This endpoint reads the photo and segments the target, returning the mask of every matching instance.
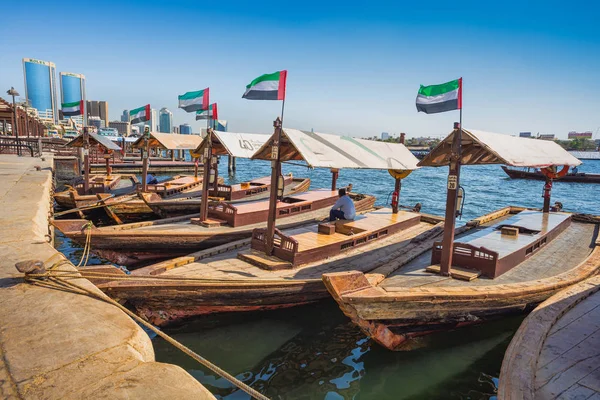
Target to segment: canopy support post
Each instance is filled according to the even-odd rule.
[[[208,195],[209,189],[210,171],[212,160],[212,139],[210,130],[207,127],[207,134],[209,138],[207,145],[204,149],[203,156],[203,176],[201,200],[200,211],[200,222],[206,221],[208,218]]]
[[[147,192],[147,184],[148,168],[149,150],[148,145],[149,147],[148,138],[145,132],[144,134],[144,144],[142,150],[143,169],[142,170],[142,192]]]
[[[331,189],[332,191],[336,191],[337,189],[337,181],[339,174],[339,169],[337,168],[331,168],[332,178],[332,182]]]
[[[265,237],[266,243],[266,254],[271,256],[273,252],[276,217],[277,213],[277,202],[278,198],[277,193],[278,183],[280,171],[280,147],[282,128],[282,123],[279,117],[274,121],[275,135],[271,151],[271,169],[272,167],[271,182],[269,200],[269,209],[267,223],[267,229]]]
[[[450,159],[449,174],[447,184],[447,194],[444,231],[442,245],[442,249],[440,265],[440,274],[443,276],[449,276],[452,263],[453,244],[454,238],[457,198],[459,185],[461,155],[462,121],[462,108],[461,110],[461,122],[455,125],[455,135],[453,139],[452,148]]]
[[[84,194],[88,194],[89,190],[89,173],[90,169],[89,150],[89,132],[87,127],[84,127],[83,131],[84,163]]]
[[[217,155],[215,155],[210,158],[214,157],[214,162],[213,166],[215,173],[214,177],[213,190],[215,194],[213,195],[218,196],[218,189],[219,185],[218,180],[218,166],[219,160]]]
[[[550,209],[551,192],[552,186],[552,179],[548,177],[546,177],[545,183],[543,191],[543,196],[544,200],[543,207],[543,213],[549,213]]]
[[[400,195],[401,185],[401,179],[399,178],[395,178],[395,183],[394,194],[392,200],[392,212],[393,214],[397,214],[399,210]],[[396,197],[394,200],[394,195],[396,195]]]

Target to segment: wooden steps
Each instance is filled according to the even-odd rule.
[[[481,275],[481,271],[452,266],[450,273],[451,278],[467,281],[472,281],[476,279]],[[440,270],[441,268],[439,264],[437,265],[430,265],[424,270],[431,273],[440,274]]]
[[[237,258],[241,260],[245,261],[262,269],[273,271],[288,269],[292,268],[292,263],[287,261],[282,260],[276,257],[268,256],[264,253],[259,251],[250,249],[251,250],[245,250],[238,253]]]

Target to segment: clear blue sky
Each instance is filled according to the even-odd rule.
[[[307,1],[298,2],[220,1],[121,1],[69,2],[7,1],[2,7],[0,59],[0,88],[3,94],[12,85],[23,94],[22,57],[29,57],[55,62],[58,71],[82,73],[87,77],[88,100],[108,100],[111,119],[118,119],[123,110],[150,103],[153,108],[169,107],[177,123],[190,122],[197,132],[202,124],[177,108],[177,94],[210,86],[211,100],[219,103],[220,118],[228,120],[231,132],[270,132],[281,102],[241,100],[245,85],[260,74],[288,69],[288,85],[285,118],[285,126],[331,133],[367,136],[404,131],[410,136],[447,134],[459,112],[428,115],[416,112],[414,103],[419,84],[441,83],[463,76],[463,126],[511,134],[526,131],[556,134],[564,138],[569,130],[594,130],[600,126],[600,4],[591,1],[419,2],[347,2]]]

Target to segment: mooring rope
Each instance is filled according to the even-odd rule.
[[[214,373],[226,379],[232,384],[245,392],[249,395],[260,400],[269,400],[267,397],[193,351],[157,328],[108,296],[102,295],[63,278],[55,273],[61,271],[56,268],[62,265],[70,264],[65,258],[54,263],[49,269],[43,273],[25,273],[24,277],[25,281],[37,286],[57,290],[62,290],[83,295],[87,295],[115,306],[135,320],[204,366]],[[78,279],[84,279],[82,276]]]
[[[88,222],[84,227],[86,230],[86,239],[82,255],[82,257],[79,263],[76,267],[77,268],[84,267],[86,266],[89,259],[89,256],[91,248],[92,223]]]

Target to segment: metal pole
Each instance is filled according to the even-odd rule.
[[[440,274],[444,276],[449,276],[452,263],[452,257],[454,236],[456,212],[457,198],[459,184],[461,153],[462,123],[462,107],[460,110],[460,121],[457,127],[455,124],[455,134],[452,145],[452,151],[450,159],[449,173],[447,185],[447,195],[444,232],[442,244],[442,250],[440,266]]]
[[[400,197],[401,183],[401,179],[399,178],[395,178],[395,185],[394,192],[398,194],[398,197],[395,203],[392,204],[392,208],[393,214],[397,214],[399,209]]]
[[[21,155],[20,142],[19,137],[17,125],[18,125],[18,118],[14,91],[12,95],[14,118],[15,122],[13,125],[13,133],[14,133],[17,146],[17,153],[20,157]]]
[[[83,136],[84,158],[84,194],[88,194],[89,190],[89,172],[90,168],[89,151],[89,135],[88,128],[84,126],[83,132]]]
[[[204,149],[203,158],[203,180],[202,184],[203,188],[201,196],[200,215],[200,222],[208,220],[208,202],[210,171],[210,167],[212,156],[212,137],[211,133],[207,127],[207,145]]]
[[[144,144],[142,150],[143,165],[142,176],[142,192],[147,192],[147,184],[148,168],[149,150],[148,145],[149,147],[148,137],[146,136],[146,132],[144,132]]]

